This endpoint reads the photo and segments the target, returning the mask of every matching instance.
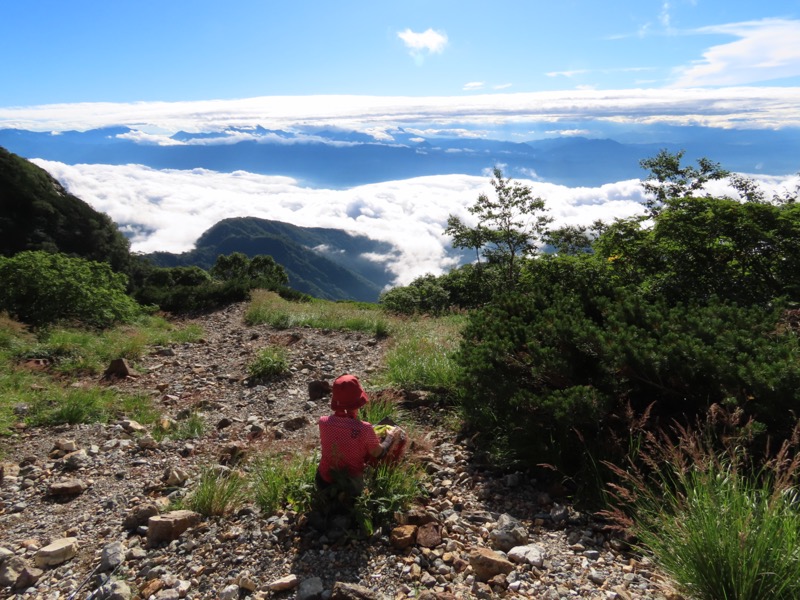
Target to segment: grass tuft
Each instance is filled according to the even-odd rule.
[[[238,508],[244,501],[246,497],[246,480],[239,472],[226,470],[213,466],[203,468],[196,489],[185,498],[183,506],[204,516],[223,516]]]
[[[424,476],[419,466],[406,461],[398,463],[382,463],[368,470],[365,476],[365,487],[363,493],[356,498],[354,514],[361,528],[370,536],[378,528],[393,522],[396,513],[406,511],[411,503],[421,497],[424,492],[423,484]]]
[[[612,486],[617,506],[609,514],[638,538],[640,548],[652,556],[686,596],[700,600],[765,600],[769,599],[788,600],[800,597],[800,514],[797,509],[800,498],[796,484],[800,470],[800,460],[785,444],[776,457],[759,468],[753,468],[750,460],[742,454],[741,447],[718,452],[702,435],[679,427],[678,441],[673,443],[667,435],[649,436],[640,454],[648,472],[633,465],[626,469],[610,466],[622,483]]]
[[[263,380],[279,376],[287,372],[289,367],[288,358],[288,354],[285,348],[278,346],[270,346],[264,348],[259,351],[254,359],[247,367],[247,371],[250,378],[258,380]]]
[[[465,320],[461,315],[433,318],[422,318],[403,321],[402,325],[396,329],[394,339],[385,357],[386,370],[385,379],[395,385],[412,389],[448,390],[456,387],[458,368],[453,358],[461,339],[460,332]]]
[[[318,453],[306,456],[296,455],[289,457],[281,455],[265,456],[254,462],[251,472],[251,479],[255,503],[265,515],[270,516],[287,507],[300,512],[309,511],[312,507],[316,491],[314,479],[319,459]]]

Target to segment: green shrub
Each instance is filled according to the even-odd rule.
[[[675,418],[691,420],[715,404],[738,407],[780,441],[791,433],[792,412],[800,399],[800,365],[796,360],[800,347],[798,337],[789,332],[777,333],[778,312],[717,302],[670,305],[662,301],[649,301],[634,291],[619,289],[601,294],[583,293],[595,284],[579,293],[566,287],[542,288],[501,298],[492,305],[471,314],[457,358],[463,370],[460,386],[466,416],[483,431],[488,443],[505,445],[523,461],[549,462],[572,474],[586,465],[586,451],[608,458],[613,439],[625,439],[625,414],[629,409],[637,416],[649,409],[655,423]]]
[[[62,321],[75,321],[94,327],[107,327],[118,322],[130,322],[142,311],[138,304],[126,294],[126,279],[124,275],[113,272],[108,264],[39,251],[20,252],[11,258],[0,257],[0,281],[4,282],[0,289],[0,310],[5,311],[22,322],[39,327]]]
[[[272,378],[286,373],[288,369],[288,354],[285,348],[276,346],[270,346],[260,350],[252,362],[247,367],[248,376],[252,379],[259,380]]]
[[[236,471],[229,471],[214,467],[203,467],[197,486],[187,497],[184,502],[184,506],[205,516],[223,516],[239,507],[244,501],[246,497],[246,479]]]

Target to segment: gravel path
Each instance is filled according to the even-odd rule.
[[[185,531],[157,541],[156,526],[178,517],[167,512],[169,496],[191,489],[202,466],[275,452],[304,453],[318,446],[317,418],[328,413],[328,397],[312,399],[309,382],[331,381],[341,373],[353,373],[365,380],[379,367],[388,342],[363,335],[301,328],[281,331],[243,324],[243,304],[192,320],[204,328],[204,340],[154,349],[135,365],[137,375],[114,383],[121,391],[150,394],[163,415],[177,422],[191,413],[200,413],[206,424],[204,436],[195,440],[157,442],[130,422],[28,429],[0,441],[4,476],[0,488],[0,597],[41,598],[241,598],[510,598],[675,599],[651,563],[631,553],[598,522],[575,511],[567,501],[522,473],[495,473],[473,461],[469,444],[447,428],[434,426],[441,414],[421,397],[405,390],[367,390],[408,403],[412,399],[413,456],[428,472],[427,500],[398,518],[398,527],[380,530],[367,540],[355,535],[336,536],[313,528],[307,516],[288,512],[266,518],[250,505],[227,517],[193,520]],[[247,381],[246,367],[260,348],[279,344],[287,347],[292,374],[258,386]],[[78,382],[72,385],[96,385],[97,381]]]

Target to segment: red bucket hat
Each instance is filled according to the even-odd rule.
[[[368,403],[368,397],[357,377],[353,375],[346,374],[339,377],[334,381],[332,389],[331,408],[335,411],[349,411],[356,410]]]

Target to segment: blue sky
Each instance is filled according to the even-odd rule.
[[[344,94],[391,96],[462,96],[479,93],[512,93],[578,89],[604,90],[736,86],[798,86],[800,74],[800,1],[618,0],[605,1],[467,0],[338,1],[194,0],[29,0],[3,2],[0,7],[0,108],[79,102],[189,101],[267,96]]]
[[[296,130],[337,127],[361,131],[389,144],[400,127],[422,139],[465,136],[517,140],[559,136],[613,137],[620,140],[663,141],[664,132],[696,127],[800,130],[800,0],[424,0],[295,0],[0,0],[0,127],[56,132],[126,124],[132,131],[119,135],[143,144],[178,144],[170,135],[180,130],[221,132],[231,140],[246,139],[248,128]],[[379,258],[402,284],[423,273],[440,273],[452,265],[443,231],[450,213],[470,221],[469,207],[480,193],[490,193],[487,177],[452,175],[383,182],[344,190],[312,189],[289,177],[193,170],[161,171],[142,165],[67,164],[29,157],[60,180],[69,190],[129,230],[134,251],[185,251],[209,227],[226,216],[254,216],[308,226],[340,228],[394,244],[398,254]],[[532,178],[527,183],[548,202],[556,226],[629,216],[641,211],[642,192],[639,180],[618,181],[594,188],[568,188]],[[769,193],[800,185],[797,175],[761,179]]]

